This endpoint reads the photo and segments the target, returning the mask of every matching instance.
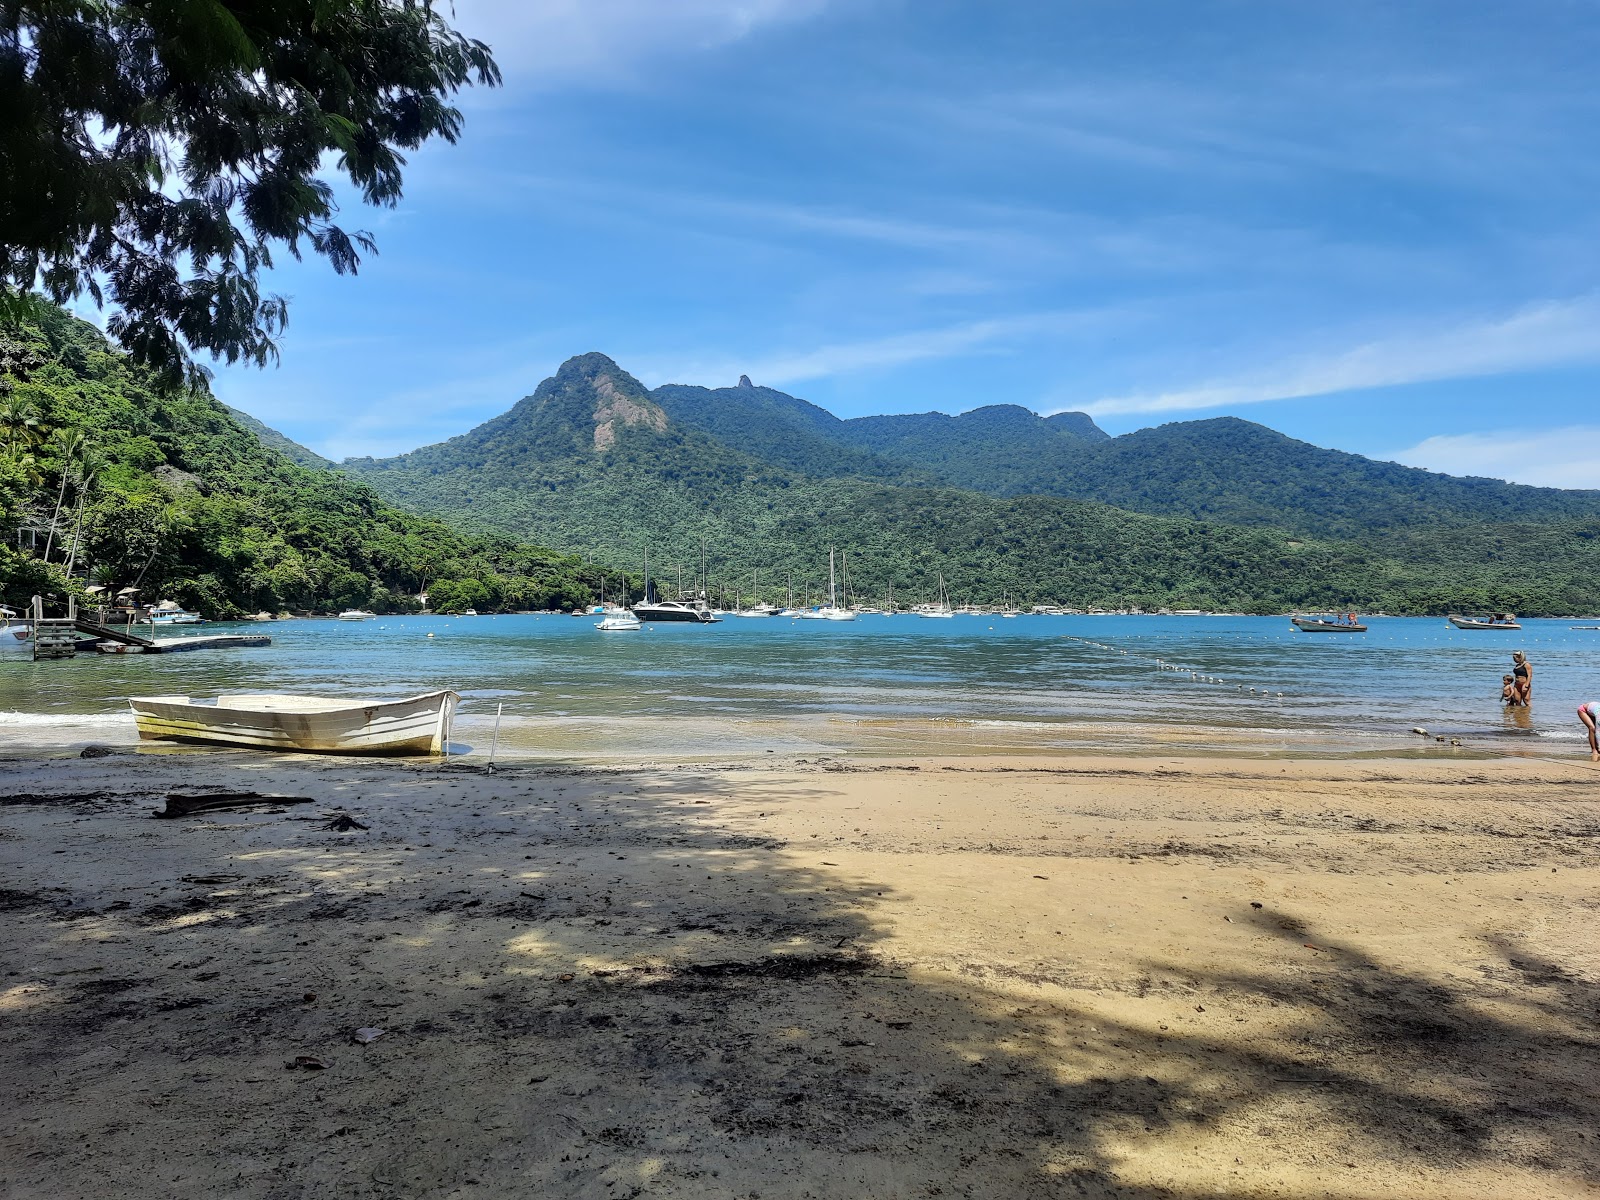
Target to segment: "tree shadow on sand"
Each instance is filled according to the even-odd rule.
[[[997,958],[954,973],[893,960],[877,912],[891,888],[798,864],[795,848],[748,831],[760,812],[809,799],[802,782],[705,775],[508,771],[486,799],[446,772],[275,766],[274,785],[356,813],[370,829],[336,833],[287,813],[140,826],[145,861],[123,855],[95,886],[54,884],[44,846],[19,847],[29,881],[0,896],[10,962],[1,1098],[16,1117],[0,1141],[7,1196],[82,1194],[113,1172],[125,1196],[692,1196],[787,1197],[1033,1196],[1214,1197],[1268,1184],[1354,1197],[1459,1168],[1549,1172],[1553,1183],[1596,1182],[1596,987],[1507,944],[1488,946],[1485,978],[1444,982],[1405,974],[1265,908],[1252,916],[1263,932],[1318,947],[1302,973],[1149,970],[1088,997]],[[70,816],[81,838],[136,818],[102,793]],[[242,763],[212,773],[241,790],[264,769]],[[370,1046],[351,1043],[358,1026],[386,1030]]]

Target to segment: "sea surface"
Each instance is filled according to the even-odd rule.
[[[318,619],[173,629],[170,634],[269,633],[271,647],[159,655],[95,655],[33,663],[25,651],[0,653],[0,748],[43,749],[136,741],[127,696],[271,691],[365,698],[398,697],[449,686],[463,695],[453,752],[485,756],[496,738],[498,756],[585,761],[727,760],[773,753],[793,757],[1132,752],[1179,754],[1523,753],[1569,757],[1585,750],[1574,707],[1600,697],[1600,630],[1573,629],[1598,620],[1525,620],[1521,632],[1461,632],[1441,618],[1370,618],[1366,635],[1302,634],[1283,617],[958,616],[947,620],[867,615],[852,623],[730,618],[712,626],[650,625],[640,632],[600,633],[594,617],[505,615],[470,617],[388,617],[357,623]],[[1535,669],[1533,710],[1506,711],[1497,700],[1516,649],[1525,650]]]

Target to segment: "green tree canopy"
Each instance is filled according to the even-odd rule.
[[[277,246],[298,257],[307,244],[342,274],[357,270],[362,252],[376,249],[368,235],[339,228],[332,185],[318,173],[330,161],[372,205],[393,206],[401,195],[404,154],[436,136],[455,142],[463,119],[447,98],[472,82],[495,87],[501,78],[487,46],[454,30],[428,0],[0,0],[0,301],[13,305],[37,290],[59,303],[85,294],[116,306],[107,327],[133,356],[169,378],[198,372],[184,346],[231,361],[272,361],[288,311],[282,298],[262,294],[257,279]]]

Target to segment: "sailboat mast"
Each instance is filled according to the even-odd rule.
[[[837,598],[834,565],[834,550],[830,547],[829,568],[829,604],[830,608],[837,608]]]

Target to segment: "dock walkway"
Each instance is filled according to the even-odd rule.
[[[32,609],[34,660],[70,657],[85,650],[112,653],[172,653],[206,649],[271,646],[272,638],[262,634],[228,635],[204,635],[155,639],[134,634],[130,628],[104,625],[79,615],[74,601],[70,599],[67,617],[47,618],[42,616],[42,602],[36,598]]]

